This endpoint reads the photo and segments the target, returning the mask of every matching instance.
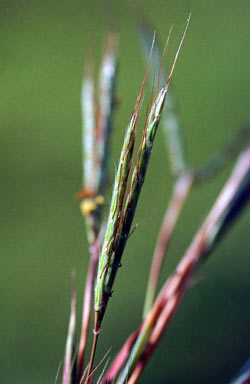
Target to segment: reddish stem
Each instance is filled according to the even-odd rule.
[[[90,247],[90,260],[89,267],[85,284],[84,298],[83,303],[82,326],[80,341],[78,355],[78,373],[79,383],[81,382],[83,373],[84,359],[87,341],[89,326],[92,304],[92,299],[94,288],[94,284],[98,262],[99,250],[100,246],[99,242],[97,238],[98,234],[98,230],[97,226],[93,226],[92,230],[95,241]],[[93,224],[95,221],[93,219]]]
[[[98,338],[100,331],[99,312],[96,312],[95,310],[95,317],[93,335],[93,340],[91,354],[88,369],[86,379],[84,383],[85,384],[90,384],[93,379],[93,375],[94,371],[92,371],[94,362],[95,355],[97,344]]]
[[[113,381],[118,374],[128,357],[131,350],[137,338],[141,328],[140,326],[138,329],[131,334],[124,344],[122,348],[116,356],[103,380],[102,384],[107,384],[113,382]]]
[[[83,309],[82,322],[81,339],[80,337],[78,364],[78,375],[81,380],[83,372],[84,358],[87,340],[89,326],[91,310],[91,304],[93,292],[95,278],[97,266],[98,261],[99,249],[96,245],[91,245],[91,255],[88,273],[85,285],[84,300]]]
[[[189,193],[191,187],[194,179],[193,174],[189,173],[185,173],[179,177],[175,184],[172,197],[169,205],[166,211],[158,238],[154,254],[152,260],[149,279],[148,284],[145,301],[144,312],[144,318],[149,311],[153,303],[159,279],[169,242],[183,206]]]
[[[159,341],[170,320],[181,302],[184,295],[189,287],[194,272],[201,263],[208,250],[207,246],[219,220],[229,205],[238,189],[240,184],[244,177],[250,169],[250,147],[243,154],[239,160],[231,176],[220,194],[208,216],[179,263],[172,277],[166,282],[158,296],[156,301],[145,320],[143,326],[152,323],[152,317],[155,312],[157,307],[161,305],[162,309],[155,320],[154,328],[150,336],[147,348],[135,366],[131,374],[128,384],[132,384],[136,383]]]

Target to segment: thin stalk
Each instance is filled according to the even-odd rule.
[[[116,357],[109,370],[106,376],[107,379],[104,384],[112,382],[119,372],[125,360],[128,356],[133,345],[130,344],[130,337],[136,333],[133,333],[127,340],[124,345],[124,346],[121,350]],[[157,300],[154,304],[152,309],[149,315],[145,317],[143,322],[140,327],[141,330],[144,326],[144,324],[152,324],[156,323],[158,316],[159,318],[159,324],[163,323],[162,322],[162,318],[166,315],[160,315],[160,307],[165,305],[162,298],[162,294],[158,294]],[[248,192],[243,193],[243,194],[239,191],[240,198],[235,195],[235,199],[236,203],[242,204],[247,200],[248,196]],[[169,306],[174,305],[175,300],[181,299],[181,294],[179,290],[177,298],[173,296],[172,301],[173,302],[169,304],[168,309],[166,306],[165,311],[168,312],[170,307]],[[247,191],[247,182],[249,185],[249,177],[246,171],[245,180],[245,184],[243,181],[241,189]],[[232,215],[238,210],[232,209],[230,215],[224,215],[224,220],[226,223],[226,218],[232,220]],[[194,179],[191,178],[192,174],[190,173],[190,188],[196,180],[196,173],[193,174]],[[136,371],[130,379],[132,383],[135,376],[136,378]],[[169,230],[168,225],[167,224],[165,228],[167,232]],[[123,351],[126,351],[126,355],[122,355],[122,350]],[[118,359],[121,353],[123,359]],[[218,228],[223,226],[223,222],[222,222]],[[244,157],[247,158],[247,151]],[[174,193],[172,200],[173,202],[175,194]],[[173,212],[179,212],[174,209]],[[164,254],[163,248],[160,248]],[[188,182],[185,186],[188,187]],[[205,178],[202,180],[204,181],[207,179]],[[235,190],[238,189],[234,186]],[[168,282],[165,284],[169,284],[169,280]],[[133,344],[136,342],[133,340]],[[138,329],[137,331],[136,330],[138,336]],[[188,192],[190,190],[187,190],[187,194]],[[171,311],[174,313],[174,310]],[[168,238],[166,235],[166,239]],[[167,240],[165,244],[166,246]],[[156,261],[156,265],[158,265],[157,263]],[[171,207],[171,202],[170,205]],[[167,213],[166,216],[167,218]],[[230,217],[231,214],[231,219]],[[162,229],[163,231],[163,226]],[[146,357],[146,352],[145,355]]]
[[[148,330],[145,331],[145,324],[150,327],[152,327],[156,320],[161,310],[162,302],[162,298],[159,294],[150,312],[141,324],[139,328],[130,335],[124,344],[122,348],[115,358],[108,371],[105,377],[104,383],[113,383],[115,378],[118,374],[128,357],[132,360],[130,352],[131,352],[132,348],[134,349],[138,348],[135,346],[138,345],[142,342],[138,340],[138,336],[143,333],[141,340],[145,340],[145,336],[148,332]],[[120,377],[116,383],[120,383]]]
[[[76,316],[76,305],[75,284],[74,275],[72,275],[71,290],[71,308],[69,324],[68,331],[66,346],[65,350],[64,367],[62,383],[65,384],[76,384],[76,375],[77,371],[76,358],[75,338]]]
[[[93,367],[94,359],[99,335],[100,331],[99,324],[98,313],[95,312],[95,320],[93,334],[94,334],[93,339],[91,354],[89,363],[88,368],[86,379],[84,383],[85,384],[89,384],[91,377],[92,376],[94,372],[92,371]]]
[[[142,335],[149,334],[147,346],[139,359],[135,360],[138,355],[137,351],[141,350],[140,335],[131,352],[131,355],[118,382],[121,384],[127,382],[131,384],[136,382],[152,354],[171,318],[178,307],[185,293],[191,285],[193,274],[205,259],[211,252],[225,230],[237,216],[248,201],[250,197],[250,146],[240,157],[232,174],[216,201],[210,213],[181,260],[171,278],[167,280],[159,294],[152,308],[143,323],[141,331]],[[144,337],[141,342],[145,345]],[[131,381],[127,379],[131,377]]]
[[[156,246],[152,260],[148,284],[146,291],[145,301],[143,313],[143,319],[147,315],[153,304],[161,270],[165,259],[165,255],[169,244],[170,239],[184,204],[189,194],[191,187],[193,183],[194,177],[192,173],[185,173],[178,178],[174,186],[172,197],[168,207],[165,214],[157,241]]]
[[[162,310],[157,317],[151,317],[154,319],[155,323],[153,327],[151,327],[151,334],[148,340],[147,345],[143,353],[138,361],[135,365],[134,369],[132,370],[131,375],[127,383],[130,384],[135,384],[140,376],[148,361],[155,349],[170,320],[174,314],[186,291],[189,285],[189,281],[188,274],[186,278],[185,278],[182,276],[183,281],[176,292],[171,293],[167,300],[164,296],[161,303]]]
[[[122,348],[115,358],[107,372],[102,383],[103,384],[107,384],[113,382],[118,373],[121,369],[123,365],[126,361],[133,346],[140,332],[141,327],[135,331],[131,334],[124,344]]]
[[[82,327],[78,355],[78,376],[80,381],[83,374],[84,358],[87,341],[92,303],[92,299],[97,268],[100,245],[98,239],[100,232],[103,210],[104,196],[104,192],[107,180],[108,158],[115,106],[114,100],[115,96],[118,61],[118,39],[115,31],[109,31],[104,55],[100,70],[99,85],[98,113],[95,119],[96,106],[94,102],[94,85],[92,73],[89,74],[89,68],[83,82],[81,99],[83,119],[83,150],[84,160],[83,164],[84,168],[83,191],[77,196],[83,199],[80,207],[85,220],[90,253],[90,258],[89,267],[85,284],[85,288],[83,304]]]
[[[83,80],[81,97],[82,117],[82,122],[83,126],[82,131],[83,161],[83,191],[77,196],[83,199],[80,206],[82,213],[85,218],[86,230],[88,242],[90,249],[90,259],[85,286],[83,303],[82,324],[81,334],[78,353],[78,382],[80,382],[83,374],[84,358],[87,341],[91,309],[91,302],[98,254],[96,249],[95,244],[99,230],[99,222],[94,199],[96,192],[96,162],[95,139],[95,128],[96,124],[95,115],[94,89],[93,70],[92,71],[93,63],[89,62],[86,69],[86,74]]]
[[[113,124],[114,112],[116,104],[115,101],[116,84],[117,80],[118,64],[118,36],[116,32],[110,29],[107,39],[105,52],[100,70],[98,96],[98,106],[96,126],[95,150],[96,160],[96,190],[98,194],[103,194],[107,183],[108,163],[110,152],[110,140]]]
[[[95,116],[95,111],[94,90],[93,67],[93,62],[90,58],[85,69],[85,74],[83,78],[81,93],[81,97],[82,127],[82,144],[83,166],[83,184],[88,190],[91,194],[94,190],[95,180],[95,123],[96,125]]]
[[[129,380],[127,380],[127,384],[135,384],[138,380],[150,357],[154,351],[157,345],[159,339],[153,340],[156,342],[152,343],[151,342],[151,338],[153,337],[150,337],[148,342],[148,346],[145,350],[143,354],[143,362],[140,358],[134,369],[131,373]],[[171,318],[173,316],[178,304],[181,300],[183,293],[179,292],[179,294],[178,295],[174,295],[170,298],[166,304],[164,309],[158,320],[163,324],[162,321],[164,320],[165,314],[166,313],[169,315],[168,320],[170,320],[170,315],[168,314],[171,314]],[[159,333],[159,338],[161,337],[165,329],[165,327],[163,327]]]
[[[158,238],[152,261],[150,273],[146,294],[143,315],[145,317],[153,303],[161,269],[163,264],[171,236],[184,204],[188,196],[193,185],[203,183],[226,165],[231,158],[236,154],[238,154],[243,145],[249,138],[249,129],[245,127],[234,134],[221,150],[216,152],[210,159],[195,172],[186,172],[180,176],[175,183],[171,200],[165,214]]]
[[[99,253],[103,239],[105,227],[105,224],[103,224],[99,232],[96,227],[95,232],[96,239],[95,243],[90,246],[90,258],[89,267],[85,284],[84,299],[83,305],[82,320],[82,327],[80,340],[78,354],[78,378],[80,383],[82,382],[84,359],[87,341],[89,327],[90,317],[92,306],[92,301],[94,285],[95,280],[98,261]]]
[[[139,358],[143,350],[143,346],[146,347],[149,336],[152,330],[157,318],[161,312],[163,303],[162,302],[162,297],[160,293],[158,296],[153,306],[148,314],[141,324],[141,328],[140,332],[132,349],[127,362],[124,368],[117,381],[117,384],[126,383],[130,375],[132,369]]]
[[[92,244],[94,245],[90,246],[91,252],[89,267],[85,284],[84,299],[83,305],[82,322],[82,327],[79,347],[78,356],[78,375],[80,381],[83,373],[84,360],[85,352],[87,341],[89,326],[91,310],[92,295],[93,291],[96,272],[98,262],[99,248],[96,244]]]

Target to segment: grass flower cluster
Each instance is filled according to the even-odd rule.
[[[209,161],[196,170],[191,166],[185,149],[182,123],[177,111],[175,99],[170,82],[190,20],[189,16],[169,75],[165,78],[164,73],[169,39],[168,39],[161,58],[159,46],[149,26],[145,24],[140,26],[139,31],[147,64],[146,72],[126,131],[114,182],[108,217],[104,215],[103,205],[107,200],[106,191],[110,153],[110,143],[116,106],[116,85],[118,73],[118,34],[112,30],[108,33],[106,47],[101,65],[97,91],[94,84],[92,59],[86,65],[81,94],[83,130],[83,189],[78,195],[81,211],[85,219],[90,254],[89,269],[87,274],[83,304],[82,328],[79,343],[76,343],[76,303],[73,277],[72,287],[71,311],[64,363],[63,384],[118,383],[136,383],[187,291],[191,288],[194,275],[213,250],[218,241],[244,208],[250,197],[250,155],[249,132],[245,129],[236,134],[219,152],[215,153]],[[146,291],[142,321],[128,338],[110,365],[103,370],[102,374],[96,373],[95,356],[101,327],[111,296],[126,244],[132,231],[133,220],[147,172],[155,137],[160,123],[165,133],[170,166],[173,176],[172,196],[166,210],[156,243]],[[221,191],[210,212],[197,232],[173,273],[167,279],[159,291],[158,287],[160,275],[171,236],[188,195],[196,185],[205,182],[235,155],[240,155],[230,177]],[[140,113],[147,80],[152,82],[152,102],[148,111],[137,152],[136,144],[139,139],[138,127],[140,123]],[[90,317],[92,310],[94,319],[91,356],[86,360],[86,346],[90,331]],[[249,362],[232,383],[247,383],[250,377]],[[159,76],[155,81],[150,64]]]

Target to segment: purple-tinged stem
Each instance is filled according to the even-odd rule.
[[[74,382],[72,378],[75,374],[74,370],[75,366],[75,358],[76,360],[74,344],[75,342],[75,336],[76,314],[76,304],[75,287],[74,276],[72,276],[71,301],[71,310],[69,324],[67,339],[65,351],[64,366],[62,384],[71,384]]]
[[[103,380],[102,384],[107,384],[113,382],[113,381],[118,374],[121,369],[123,365],[126,361],[132,348],[132,347],[136,340],[140,331],[141,327],[138,328],[138,329],[131,334],[124,344],[122,348],[117,355],[111,365]]]
[[[182,175],[178,178],[174,186],[173,194],[168,207],[165,214],[160,231],[157,241],[152,261],[148,283],[143,314],[143,319],[147,315],[153,304],[161,270],[164,262],[165,256],[169,243],[172,234],[180,214],[183,206],[187,198],[193,183],[194,177],[191,172]]]
[[[249,180],[250,168],[250,147],[241,155],[241,156],[231,176],[221,192],[208,216],[181,260],[171,278],[167,280],[158,296],[156,301],[143,323],[142,331],[148,327],[152,329],[147,345],[144,352],[138,360],[134,367],[130,372],[130,377],[127,383],[132,384],[136,383],[159,341],[169,322],[182,300],[184,295],[190,286],[194,272],[201,264],[204,259],[211,251],[218,237],[228,223],[225,219],[229,221],[240,211],[249,198],[249,194],[250,184]],[[241,195],[238,201],[234,198],[238,197],[239,190],[241,191]],[[245,186],[242,194],[242,182]],[[157,310],[158,307],[161,308],[159,312]],[[247,184],[245,182],[247,177]]]
[[[80,381],[83,373],[84,359],[87,341],[89,325],[90,320],[91,308],[92,308],[91,303],[93,294],[94,284],[96,273],[97,265],[98,263],[99,247],[96,243],[90,246],[90,254],[91,252],[89,267],[85,285],[84,300],[83,305],[82,326],[80,342],[79,346],[78,359],[78,376]]]
[[[94,371],[93,370],[92,372],[95,355],[97,345],[98,337],[100,332],[99,321],[98,312],[95,312],[94,326],[93,335],[94,333],[92,346],[90,359],[88,367],[87,375],[84,384],[90,384],[93,379],[93,375]]]
[[[82,321],[82,328],[78,356],[78,381],[81,382],[83,373],[84,359],[88,333],[94,288],[100,245],[100,230],[103,214],[104,192],[107,180],[108,163],[107,161],[115,107],[114,101],[117,72],[117,59],[118,38],[114,31],[109,31],[106,47],[101,67],[99,82],[99,95],[97,107],[94,101],[94,83],[92,73],[90,77],[86,77],[83,83],[82,100],[83,122],[83,142],[84,164],[84,184],[82,192],[77,196],[82,199],[81,210],[85,218],[87,232],[88,242],[90,246],[90,261],[85,286]],[[97,115],[95,118],[95,110],[97,108]]]

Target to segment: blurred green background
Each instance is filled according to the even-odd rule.
[[[136,33],[136,23],[132,1],[62,0],[1,1],[0,24],[1,80],[0,99],[1,246],[0,383],[41,384],[54,383],[59,364],[63,357],[70,305],[70,274],[73,267],[76,271],[79,327],[83,287],[88,261],[84,223],[73,195],[81,189],[81,126],[79,98],[84,59],[88,45],[92,45],[99,63],[101,56],[107,16],[112,14],[121,33],[120,50],[121,54],[118,93],[121,103],[116,116],[113,144],[113,160],[117,162],[125,128],[132,110],[145,69]],[[175,53],[188,13],[192,11],[192,19],[175,71],[173,80],[186,132],[187,145],[193,164],[198,165],[209,157],[241,123],[249,119],[250,86],[250,3],[246,0],[168,0],[147,0],[139,2],[143,11],[157,29],[160,40],[164,43],[173,22],[174,30],[170,45],[171,54]],[[142,383],[226,383],[250,354],[250,308],[249,237],[250,213],[248,208],[230,231],[197,276],[198,283],[186,297],[149,365],[141,379]],[[103,325],[97,360],[111,347],[112,357],[129,333],[139,325],[147,275],[157,233],[171,189],[171,180],[161,130],[159,132],[135,221],[141,223],[128,244],[108,312]],[[232,164],[206,184],[194,190],[184,210],[173,237],[167,262],[163,272],[163,279],[173,269],[230,173]],[[110,172],[113,176],[115,168],[111,160]]]

